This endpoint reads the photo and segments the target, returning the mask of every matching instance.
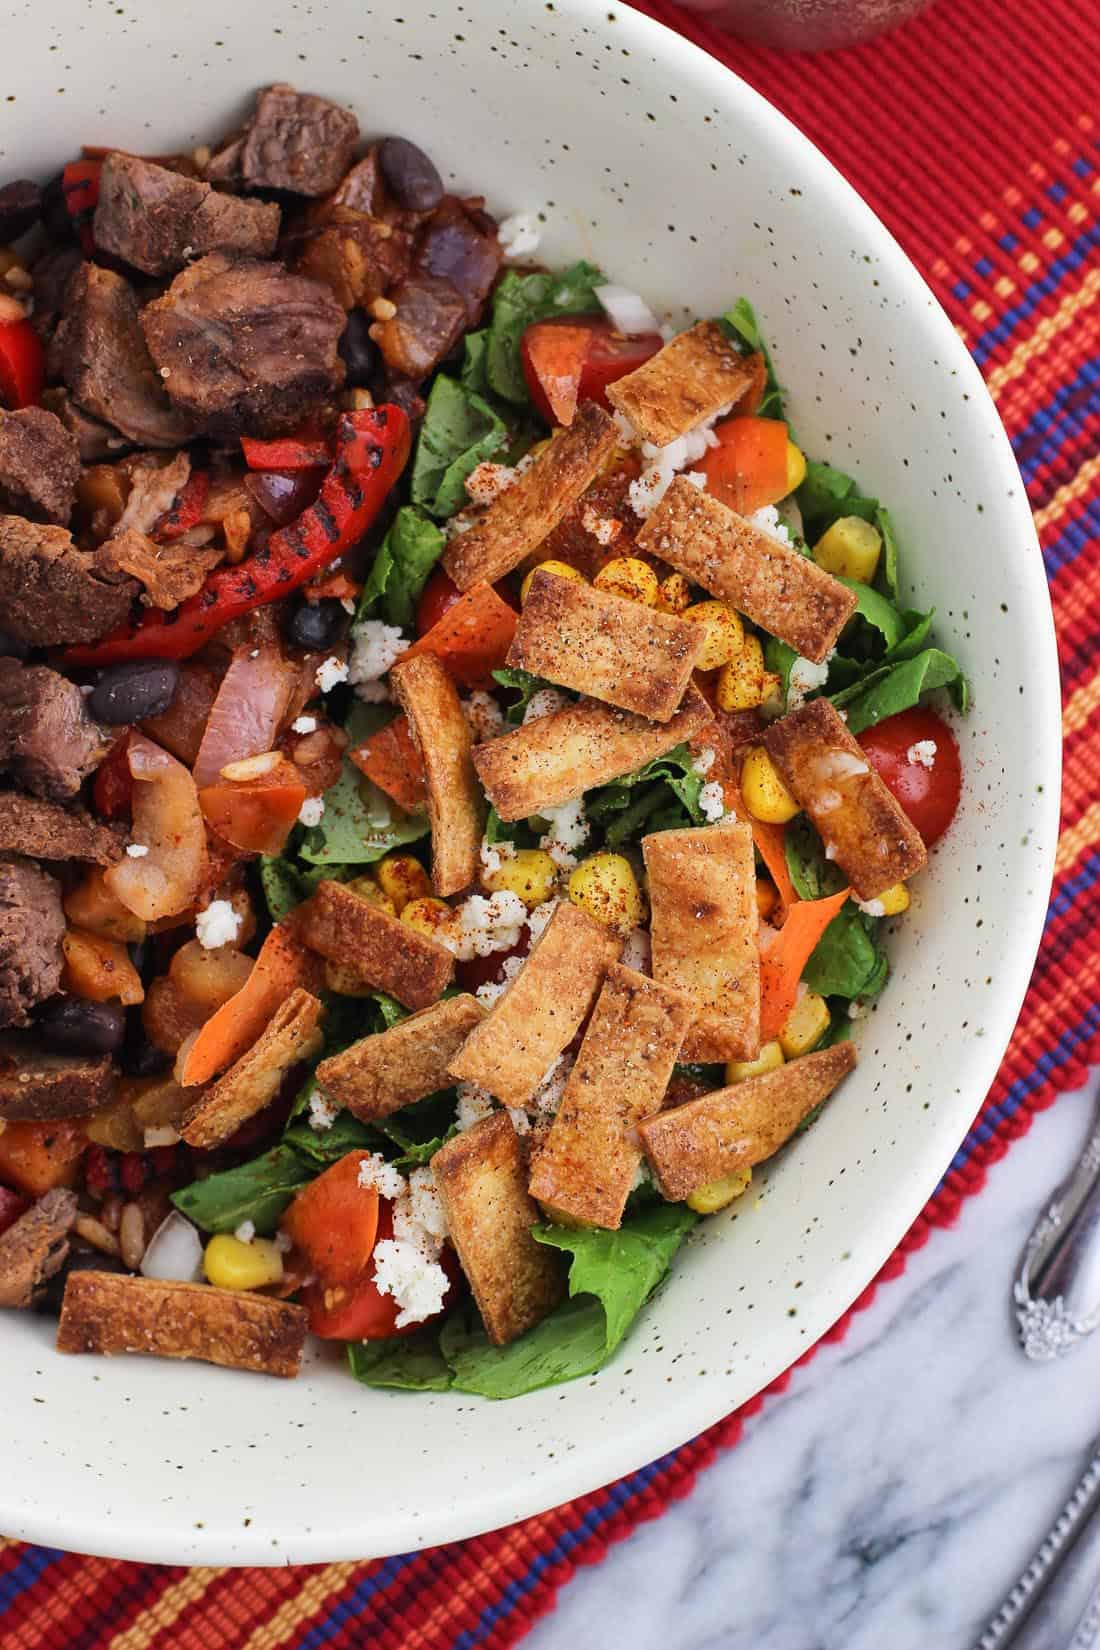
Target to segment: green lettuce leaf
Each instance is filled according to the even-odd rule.
[[[316,1131],[305,1118],[288,1125],[283,1137],[284,1144],[293,1148],[310,1167],[310,1174],[314,1175],[352,1150],[364,1149],[373,1151],[379,1149],[380,1141],[375,1131],[348,1112],[342,1111],[335,1118],[330,1128]],[[312,1082],[308,1087],[312,1093]]]
[[[787,827],[784,834],[784,850],[792,885],[800,898],[811,901],[829,896],[844,887],[846,880],[835,862],[826,860],[820,836],[806,817],[800,813]]]
[[[443,551],[445,540],[441,530],[417,507],[406,505],[398,510],[375,557],[358,604],[356,621],[369,617],[381,617],[389,624],[411,631],[414,622],[416,601]]]
[[[504,713],[506,721],[513,725],[521,724],[531,699],[538,692],[552,686],[549,682],[517,667],[503,667],[492,672],[493,679],[501,685],[514,691],[519,696],[507,706]]]
[[[300,1187],[317,1173],[315,1167],[288,1144],[280,1144],[252,1161],[194,1182],[172,1193],[172,1201],[179,1210],[203,1230],[214,1233],[232,1231],[245,1220],[251,1220],[260,1234],[269,1235],[274,1231],[279,1218]]]
[[[262,857],[259,871],[261,886],[272,921],[277,922],[312,893],[320,880],[346,880],[354,868],[334,865],[308,866],[296,863],[294,855],[285,853],[278,857]]]
[[[899,596],[899,549],[892,519],[888,510],[880,504],[873,517],[873,523],[883,539],[883,549],[876,575],[876,582],[890,600],[896,603]]]
[[[340,778],[325,794],[325,811],[320,824],[305,831],[299,851],[301,858],[315,865],[348,866],[374,862],[392,849],[422,839],[430,830],[427,813],[405,813],[349,761],[345,760]]]
[[[507,445],[508,433],[504,422],[486,400],[450,377],[438,376],[432,386],[418,439],[411,477],[412,501],[442,520],[449,517],[469,503],[464,482],[477,465],[496,456]]]
[[[460,381],[464,389],[473,394],[486,397],[491,393],[486,371],[488,351],[489,333],[487,327],[478,331],[466,334],[464,341],[464,356],[460,374]]]
[[[688,823],[701,824],[705,821],[698,797],[706,781],[696,770],[693,757],[687,745],[681,744],[637,770],[586,794],[585,805],[587,815],[595,824],[604,828],[609,840],[626,841],[626,832],[617,816],[636,805],[639,819],[646,821],[655,807],[667,805],[669,790],[688,816]],[[656,797],[643,806],[637,788],[655,781],[661,782]]]
[[[348,1362],[353,1375],[365,1386],[395,1388],[412,1391],[446,1391],[451,1385],[451,1371],[439,1350],[437,1334],[431,1329],[420,1333],[347,1345]]]
[[[850,899],[843,905],[822,936],[803,969],[802,980],[809,989],[825,997],[866,998],[876,995],[885,985],[889,970],[885,952],[875,936],[875,919],[865,916]]]
[[[856,616],[877,632],[886,651],[901,643],[906,633],[905,619],[891,600],[868,584],[842,577],[838,580],[857,596]]]
[[[737,347],[748,353],[761,352],[764,357],[767,373],[766,389],[758,411],[758,416],[784,419],[783,392],[777,380],[770,351],[762,335],[752,306],[746,298],[740,297],[728,311],[719,318],[719,324]]]
[[[524,330],[533,322],[553,317],[598,311],[600,307],[594,291],[606,281],[601,271],[583,260],[562,274],[543,273],[521,274],[514,270],[507,270],[496,289],[484,358],[484,374],[487,387],[506,401],[525,406],[529,400],[520,357],[520,344]]]
[[[886,718],[915,705],[927,694],[939,689],[948,689],[957,708],[965,712],[969,699],[969,685],[957,661],[937,648],[928,648],[912,657],[897,663],[887,663],[857,682],[830,696],[835,706],[846,711],[848,730],[856,735]]]

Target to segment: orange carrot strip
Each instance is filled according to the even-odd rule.
[[[318,964],[285,925],[276,925],[266,938],[246,983],[203,1024],[177,1072],[177,1079],[184,1087],[205,1083],[232,1064],[259,1038],[278,1006],[298,987],[310,988],[316,979]]]
[[[715,427],[714,433],[719,445],[710,448],[699,466],[707,477],[707,491],[734,510],[744,515],[750,515],[763,506],[776,503],[787,491],[786,472],[787,426],[779,421],[753,417],[732,417]]]
[[[767,1041],[777,1036],[796,1000],[798,983],[809,957],[828,926],[849,896],[850,890],[846,888],[835,895],[812,901],[799,901],[790,908],[783,927],[761,956],[761,1040]]]
[[[791,880],[785,853],[785,826],[763,822],[752,819],[751,823],[754,845],[764,862],[777,889],[784,908],[788,911],[800,900]]]

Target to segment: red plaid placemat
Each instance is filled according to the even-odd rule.
[[[1071,0],[944,0],[893,36],[852,51],[807,60],[743,48],[660,0],[641,8],[688,35],[738,71],[795,120],[857,186],[921,267],[985,374],[1014,443],[1043,543],[1064,669],[1065,768],[1062,827],[1053,896],[1036,974],[999,1077],[935,1197],[853,1310],[863,1308],[936,1226],[951,1224],[963,1198],[981,1189],[988,1169],[1058,1092],[1083,1082],[1087,1064],[1100,1058],[1100,453],[1100,128],[1093,116],[1100,12]],[[764,1395],[676,1452],[602,1491],[484,1538],[381,1561],[271,1571],[163,1568],[85,1558],[12,1542],[0,1544],[0,1612],[5,1650],[345,1650],[468,1650],[515,1645],[574,1570],[692,1488],[695,1473],[738,1438]]]

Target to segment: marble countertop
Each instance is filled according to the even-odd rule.
[[[638,1531],[562,1591],[557,1609],[524,1640],[524,1650],[908,1650],[968,1650],[1028,1559],[1075,1482],[1100,1424],[1100,1334],[1051,1365],[1030,1364],[1018,1349],[1008,1304],[1011,1272],[1041,1202],[1068,1168],[1085,1138],[1100,1072],[1088,1089],[1061,1097],[993,1169],[984,1192],[966,1202],[956,1227],[934,1233],[900,1279],[882,1288],[870,1310],[856,1316],[843,1343],[823,1349],[747,1428],[743,1440],[700,1477],[692,1495]],[[1029,1638],[1029,1650],[1063,1650],[1091,1583],[1100,1579],[1100,1537],[1085,1538],[1058,1623]]]

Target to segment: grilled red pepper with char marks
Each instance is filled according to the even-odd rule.
[[[201,590],[170,614],[152,609],[137,622],[100,642],[67,649],[63,658],[72,665],[103,665],[132,658],[185,658],[199,649],[225,624],[290,593],[354,545],[370,526],[405,465],[411,445],[408,418],[400,408],[391,404],[369,410],[342,414],[337,425],[335,456],[315,502],[293,523],[272,533],[267,545],[235,566],[219,568],[209,576]]]
[[[208,499],[211,485],[209,471],[199,470],[191,474],[171,506],[159,519],[153,527],[152,536],[157,542],[169,542],[181,537],[200,522]]]

